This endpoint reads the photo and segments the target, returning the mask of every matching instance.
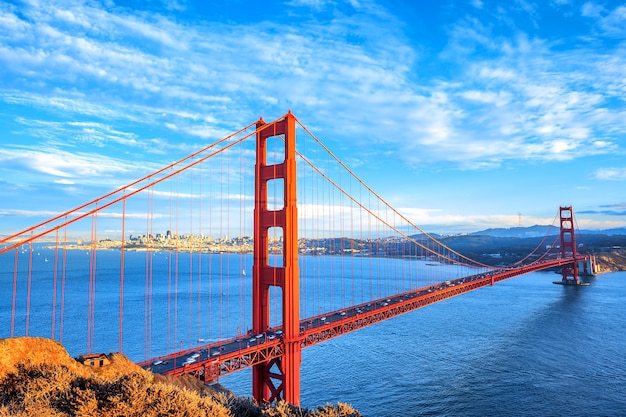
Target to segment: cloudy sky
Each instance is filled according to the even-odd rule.
[[[271,121],[290,110],[367,184],[427,231],[473,231],[485,228],[551,223],[560,205],[573,205],[580,227],[599,229],[626,226],[626,7],[622,2],[558,0],[465,1],[363,0],[280,0],[264,2],[245,0],[153,0],[147,1],[7,0],[0,2],[0,234],[34,223],[36,215],[52,215],[82,204],[191,153],[260,118]]]

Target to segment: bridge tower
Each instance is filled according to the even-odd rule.
[[[561,258],[574,258],[574,263],[562,265],[562,284],[580,285],[578,259],[574,227],[573,211],[572,206],[560,207],[560,236]]]
[[[257,402],[271,402],[281,399],[298,406],[300,399],[300,381],[301,341],[299,337],[299,308],[298,225],[296,198],[295,118],[290,111],[284,118],[268,125],[261,118],[257,123],[257,144],[255,172],[254,246],[253,285],[253,330],[258,334],[266,332],[270,326],[270,287],[280,288],[282,295],[283,352],[281,357],[263,362],[253,367],[253,396]],[[269,265],[269,242],[268,237],[270,228],[282,228],[282,265]],[[283,207],[275,210],[268,209],[268,182],[283,179]],[[268,138],[278,137],[277,141],[284,141],[284,162],[267,165]]]

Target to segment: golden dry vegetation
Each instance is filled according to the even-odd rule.
[[[51,340],[40,338],[14,338],[0,340],[0,417],[10,416],[21,417],[41,416],[54,417],[68,416],[85,417],[156,417],[160,416],[217,417],[261,416],[274,417],[292,416],[317,417],[361,416],[350,406],[345,404],[329,405],[310,410],[295,407],[283,402],[276,404],[260,406],[248,398],[237,397],[225,391],[211,389],[191,377],[175,378],[155,375],[139,367],[120,353],[110,355],[111,363],[103,368],[95,368],[81,364],[69,356],[61,344]]]

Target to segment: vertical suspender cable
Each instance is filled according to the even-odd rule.
[[[208,255],[208,270],[207,275],[208,294],[207,317],[208,317],[207,326],[208,337],[211,338],[211,327],[213,315],[212,313],[213,285],[213,252],[211,248]],[[208,193],[210,197],[208,201],[209,203],[209,233],[212,247],[213,231],[213,223],[214,225],[212,209],[213,196],[212,189],[213,184],[212,177],[212,170],[210,164],[208,169],[209,175],[208,182],[209,186]]]
[[[89,285],[87,294],[88,298],[87,303],[87,353],[91,353],[91,307],[92,299],[93,277],[93,252],[95,244],[93,235],[94,231],[94,215],[92,215],[91,218],[92,223],[91,228],[91,241],[88,256],[89,254]]]
[[[350,230],[351,254],[351,283],[350,304],[352,307],[355,303],[355,260],[356,248],[355,244],[356,240],[356,237],[354,229],[354,213],[353,211],[354,205],[351,201],[349,210],[350,220]],[[353,179],[349,178],[350,181],[349,186],[350,193],[352,196],[352,180]]]
[[[56,310],[57,296],[57,277],[58,257],[59,235],[58,228],[55,232],[55,249],[53,271],[53,283],[52,300],[51,323],[51,339],[55,339]]]
[[[323,216],[325,212],[324,202],[325,192],[321,178],[316,176],[317,181],[315,189],[317,191],[315,201],[319,201],[316,211],[315,222],[315,236],[317,239],[317,245],[321,248],[322,244],[321,235],[324,222]],[[312,312],[316,314],[321,311],[323,299],[322,298],[322,287],[321,268],[322,256],[320,256],[315,258],[315,279],[317,298],[317,303]],[[320,255],[328,256],[328,253],[317,253]],[[312,196],[314,193],[312,189]]]
[[[125,264],[125,230],[126,208],[126,199],[124,199],[122,203],[121,235],[121,248],[120,271],[119,294],[119,352],[123,352],[123,315],[124,293]]]
[[[174,234],[175,241],[174,254],[175,259],[174,266],[174,349],[178,348],[178,277],[180,244],[180,236],[178,226],[178,198],[180,191],[180,179],[178,175],[176,175],[176,198],[175,221],[176,230]],[[179,348],[182,349],[182,340]]]
[[[321,246],[320,232],[322,217],[324,212],[323,201],[323,196],[325,194],[322,188],[320,176],[313,177],[316,181],[315,187],[312,187],[311,192],[311,200],[316,203],[315,208],[315,214],[313,222],[313,236],[315,237],[316,247],[314,250],[316,255],[323,255],[317,252],[317,248]],[[320,260],[321,256],[316,256],[313,263],[314,271],[314,281],[315,291],[317,298],[316,303],[313,307],[311,313],[315,314],[321,309],[321,289]]]
[[[338,202],[340,228],[339,247],[339,258],[340,262],[338,276],[340,294],[338,298],[338,303],[333,306],[333,310],[337,309],[337,307],[345,305],[345,278],[344,265],[345,263],[344,236],[346,236],[344,226],[344,206],[343,196],[340,192]],[[342,190],[344,186],[342,182],[342,172],[339,168],[339,185]]]
[[[97,263],[97,211],[92,214],[92,232],[91,239],[90,262],[90,280],[89,284],[88,307],[88,353],[92,353],[94,338],[94,333],[95,327],[94,323],[95,319],[95,295]],[[97,210],[97,203],[96,205],[96,210]]]
[[[33,252],[33,244],[31,240],[29,244],[29,259],[27,289],[27,302],[25,330],[25,336],[29,337],[29,323],[30,315],[31,293],[32,274]],[[32,236],[32,231],[31,234]]]
[[[65,300],[65,289],[67,266],[67,226],[64,227],[63,250],[62,272],[61,283],[61,307],[59,335],[59,342],[63,343],[64,320]]]
[[[330,289],[329,294],[330,298],[328,304],[326,302],[324,306],[324,311],[331,310],[332,302],[334,298],[334,260],[331,260],[329,267],[328,272],[330,276],[328,281],[330,285]],[[332,212],[333,208],[334,199],[332,197],[332,187],[328,186],[329,199],[328,200],[328,231],[330,234],[334,227],[332,220],[334,217]],[[334,253],[334,243],[335,239],[332,235],[329,235],[330,241],[330,247],[331,253]],[[327,167],[329,174],[331,171],[330,162],[330,158],[328,156],[327,163]]]
[[[227,306],[226,333],[227,336],[230,336],[229,326],[232,309],[231,310],[230,301],[231,271],[231,257],[229,253],[226,257],[227,262],[227,266],[226,271],[227,271],[226,292],[227,301],[226,306]],[[230,151],[226,153],[225,152],[224,156],[227,160],[227,187],[226,198],[227,198],[226,231],[227,235],[230,235],[231,228],[230,227],[230,188],[231,176],[230,155]],[[232,240],[232,235],[228,237]]]
[[[243,146],[239,153],[239,173],[237,177],[240,185],[239,193],[240,197],[239,217],[240,221],[239,230],[240,245],[238,269],[241,269],[241,273],[237,272],[240,278],[239,283],[239,309],[238,332],[238,336],[241,332],[241,329],[245,328],[245,323],[247,323],[246,306],[246,254],[245,247],[246,241],[244,240],[245,232],[245,188],[244,184],[245,172],[245,165],[243,159],[244,151]]]
[[[300,224],[300,219],[307,219],[307,205],[305,200],[303,197],[303,190],[306,190],[307,184],[303,169],[303,165],[299,164],[301,168],[297,175],[298,183],[298,192],[299,194],[297,199],[299,208],[301,214],[298,219],[299,241],[302,237],[302,232],[307,230],[305,220],[303,224]],[[300,293],[301,299],[300,303],[301,311],[307,312],[307,297],[308,299],[307,284],[308,280],[306,278],[308,272],[305,266],[301,264],[299,256],[299,261],[300,265],[299,269],[300,273]],[[304,145],[303,150],[303,154],[306,154],[306,140],[303,140]],[[298,157],[296,155],[296,172],[298,172]],[[306,245],[305,243],[304,253],[306,254]]]
[[[204,255],[205,245],[205,241],[202,229],[202,209],[203,195],[202,191],[203,183],[203,168],[204,164],[200,164],[198,167],[199,171],[198,186],[198,226],[197,241],[199,246],[197,253],[197,272],[196,274],[197,286],[197,329],[196,329],[199,339],[202,335],[201,300],[202,278],[202,259]]]
[[[173,240],[172,234],[173,230],[172,225],[172,182],[170,179],[169,184],[170,191],[169,194],[169,229],[166,237],[169,239],[167,243],[168,245],[168,256],[167,287],[167,352],[170,353],[172,348],[172,329],[171,314],[172,272],[173,261],[172,258],[173,252],[171,243]],[[175,346],[175,339],[174,341],[174,348]]]
[[[12,301],[11,324],[11,330],[10,334],[11,338],[15,337],[15,315],[16,303],[17,281],[18,271],[19,249],[18,245],[15,249],[14,265],[13,278],[13,286]]]
[[[369,248],[368,273],[369,283],[369,288],[368,299],[370,300],[374,298],[373,266],[374,260],[377,255],[376,250],[374,244],[376,236],[374,229],[372,227],[372,216],[367,216],[368,229],[367,231],[369,238],[368,246]],[[368,193],[368,207],[372,207],[371,204],[371,193]]]
[[[152,337],[151,333],[152,329],[153,307],[153,289],[154,267],[154,240],[155,236],[154,231],[154,187],[151,187],[149,195],[150,203],[150,221],[149,225],[150,235],[148,250],[149,271],[148,304],[149,307],[148,312],[148,351],[147,349],[148,357],[151,357],[151,345]]]
[[[365,290],[364,261],[364,254],[363,252],[365,247],[364,245],[363,222],[363,210],[359,210],[359,240],[360,244],[359,249],[360,256],[359,263],[359,278],[361,283],[360,294],[360,303],[363,303],[365,300],[364,294]],[[362,189],[363,187],[359,186],[359,201],[363,202]],[[368,255],[371,257],[371,254]]]
[[[377,238],[376,243],[377,250],[376,267],[376,273],[375,277],[376,283],[376,294],[375,298],[378,298],[382,296],[381,287],[381,268],[382,260],[381,256],[383,256],[381,253],[382,235],[380,232],[380,222],[376,221],[376,234]],[[377,200],[377,212],[382,219],[382,214],[380,211],[380,200]]]
[[[190,343],[194,340],[192,336],[193,328],[193,241],[193,191],[194,187],[193,180],[193,168],[189,173],[190,177],[189,194],[189,235],[187,239],[187,245],[189,264],[189,292],[188,311],[187,338]]]
[[[150,249],[149,251],[150,243],[150,195],[147,196],[146,221],[145,244],[146,245],[145,256],[144,279],[144,327],[143,331],[144,337],[144,359],[150,358],[149,348],[150,338],[149,331],[150,323],[149,319],[150,311],[149,299],[150,297],[149,293],[150,289],[149,277],[150,273],[149,269],[150,261]]]
[[[220,311],[219,315],[220,321],[219,339],[221,339],[223,334],[223,322],[224,320],[223,311],[223,252],[220,248],[219,261],[219,301]],[[224,197],[223,186],[223,173],[224,169],[223,164],[223,158],[220,158],[220,192],[219,196],[220,200],[219,220],[220,228],[220,241],[224,242],[223,241],[224,237],[223,230],[223,201]]]

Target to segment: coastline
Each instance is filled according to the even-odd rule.
[[[152,251],[157,252],[164,251],[225,254],[223,253],[253,254],[253,241],[237,244],[232,241],[221,240],[200,242],[192,240],[153,241],[148,244],[142,242],[126,241],[122,245],[122,241],[105,239],[94,244],[81,242],[64,245],[48,245],[44,247],[50,249],[79,250],[88,251],[94,249],[98,251],[103,250],[119,250],[123,247],[125,251],[144,252]],[[594,254],[596,259],[596,274],[601,274],[609,272],[626,271],[626,249],[620,248],[616,248],[606,251],[600,251]],[[269,250],[276,254],[282,252],[281,242],[276,242]],[[300,255],[325,254],[322,248],[316,248],[316,252],[301,251]]]

